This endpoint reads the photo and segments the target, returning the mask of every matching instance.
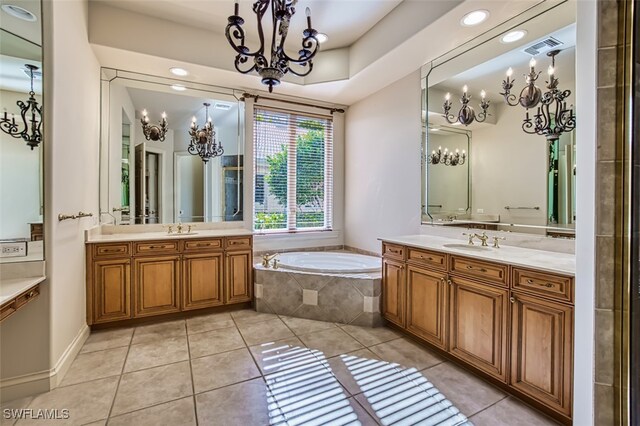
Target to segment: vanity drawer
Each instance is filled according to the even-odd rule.
[[[405,251],[405,247],[398,245],[386,243],[383,243],[383,256],[385,257],[394,258],[400,260],[404,260]]]
[[[36,285],[35,287],[23,293],[16,298],[15,309],[17,309],[21,307],[30,301],[35,298],[40,294],[39,289],[39,285]]]
[[[115,243],[111,244],[94,244],[94,258],[110,257],[117,256],[126,257],[130,255],[130,243]]]
[[[179,243],[177,239],[172,241],[166,241],[144,242],[138,242],[134,243],[134,255],[158,254],[159,253],[177,253],[179,250]]]
[[[0,308],[0,321],[1,321],[8,317],[16,311],[15,303],[15,299],[12,299],[8,301],[1,307]]]
[[[248,249],[252,247],[252,237],[247,236],[245,237],[234,237],[226,238],[226,249],[236,250],[237,249]]]
[[[533,271],[519,268],[513,268],[513,289],[525,291],[543,296],[546,296],[563,301],[573,302],[573,279],[570,277],[556,275],[549,273],[537,271]]]
[[[451,273],[456,274],[483,279],[492,283],[506,286],[508,282],[508,266],[506,265],[492,263],[478,260],[455,256],[451,256]]]
[[[409,262],[412,262],[420,265],[442,270],[446,270],[447,266],[446,259],[446,254],[422,250],[412,248],[408,248],[408,252],[407,257]]]
[[[222,249],[222,239],[208,239],[206,240],[185,240],[184,245],[184,251],[187,252]]]

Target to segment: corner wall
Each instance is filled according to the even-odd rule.
[[[345,175],[345,245],[370,252],[380,253],[379,237],[418,233],[420,224],[421,182],[421,97],[420,70],[414,72],[350,107],[346,114]]]

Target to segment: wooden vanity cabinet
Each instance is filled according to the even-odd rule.
[[[447,326],[448,308],[448,296],[449,288],[447,274],[439,271],[435,271],[409,264],[407,268],[406,284],[407,288],[407,296],[406,329],[410,332],[440,348],[446,351],[448,333]]]
[[[404,327],[405,286],[404,267],[403,262],[390,258],[383,258],[382,275],[382,315],[389,321],[399,326]]]
[[[154,241],[105,243],[87,243],[87,321],[89,325],[108,323],[131,319],[148,317],[238,303],[244,303],[252,300],[253,278],[252,235],[201,239],[181,239],[175,236],[167,240]]]

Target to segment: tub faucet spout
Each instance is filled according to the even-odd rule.
[[[268,268],[270,267],[270,262],[275,259],[278,255],[278,253],[271,255],[267,254],[263,255],[263,259],[262,264],[263,267]]]

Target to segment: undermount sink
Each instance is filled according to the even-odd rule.
[[[451,243],[447,244],[443,244],[443,247],[461,250],[474,251],[492,251],[491,247],[476,245],[472,245],[460,243]]]
[[[175,232],[170,234],[167,233],[166,235],[170,237],[176,237],[187,236],[196,235],[199,233],[195,232],[185,232],[179,233]]]

